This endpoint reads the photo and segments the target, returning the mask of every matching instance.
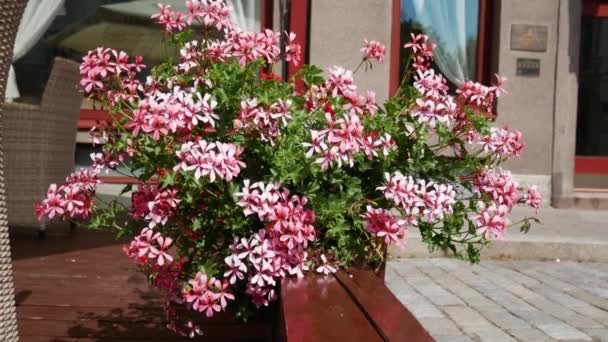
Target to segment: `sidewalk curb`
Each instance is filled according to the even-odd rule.
[[[531,241],[505,240],[503,241],[494,241],[482,251],[481,258],[486,259],[511,260],[535,260],[539,261],[556,260],[586,262],[608,262],[608,243],[602,242],[595,243],[591,242],[547,241]],[[416,258],[439,257],[450,257],[449,253],[447,254],[441,251],[430,253],[425,245],[419,237],[410,237],[404,250],[394,246],[389,247],[389,258]]]

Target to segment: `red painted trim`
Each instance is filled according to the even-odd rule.
[[[575,156],[575,173],[580,174],[608,174],[608,157],[601,157],[579,156]]]
[[[604,18],[608,17],[608,1],[604,0],[583,0],[583,16],[594,17]]]
[[[490,62],[489,64],[491,50],[490,48],[491,36],[490,38],[491,30],[491,26],[492,2],[489,0],[479,0],[478,27],[477,54],[476,52],[477,60],[475,77],[477,81],[484,84],[489,84],[491,81],[491,77],[489,68]]]
[[[302,65],[309,63],[308,49],[309,31],[310,0],[291,0],[290,27],[290,31],[296,34],[295,42],[301,45],[302,49],[302,62],[296,66],[291,63],[288,66],[288,74],[290,78],[292,76],[301,69]]]
[[[103,184],[134,184],[140,182],[136,179],[138,178],[123,176],[111,176],[108,175],[104,176],[99,176],[99,178]]]
[[[90,129],[95,126],[99,122],[107,120],[109,116],[107,111],[90,109],[80,109],[80,113],[79,118],[77,125],[78,129]]]
[[[396,93],[400,82],[400,52],[402,48],[400,38],[401,14],[401,4],[400,0],[392,0],[391,23],[390,58],[389,72],[390,70],[389,79],[389,95],[392,96]]]
[[[80,118],[82,119],[97,120],[104,120],[108,118],[108,112],[103,110],[87,109],[80,109]]]
[[[141,182],[136,178],[134,177],[122,176],[115,176],[106,175],[102,176],[99,176],[99,178],[103,184],[136,184]],[[148,184],[158,184],[158,179],[153,177],[146,182]]]
[[[274,3],[273,0],[262,0],[261,3],[261,16],[260,20],[261,24],[261,28],[262,30],[267,29],[273,29],[273,7]]]

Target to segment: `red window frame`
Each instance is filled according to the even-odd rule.
[[[493,11],[496,1],[486,0],[479,0],[477,54],[476,79],[484,84],[488,84],[492,77],[490,68],[491,48],[491,20]],[[400,53],[402,46],[400,39],[401,7],[401,0],[392,0],[391,48],[390,59],[389,92],[391,95],[396,93],[400,82]]]
[[[575,174],[608,174],[608,156],[604,157],[600,156],[575,156]],[[583,17],[608,18],[608,0],[583,0]]]
[[[608,17],[608,0],[583,0],[583,16],[596,17]]]

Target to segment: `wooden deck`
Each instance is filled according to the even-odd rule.
[[[60,236],[50,236],[45,240],[37,240],[30,236],[12,238],[13,265],[20,340],[25,342],[98,341],[191,341],[175,335],[164,327],[162,305],[157,295],[122,251],[123,242],[115,241],[111,234],[79,230]],[[336,276],[322,277],[313,274],[303,279],[286,279],[282,285],[280,313],[270,310],[258,320],[244,325],[237,322],[229,315],[219,315],[211,320],[201,319],[201,325],[205,334],[200,341],[331,341],[335,340],[356,341],[432,341],[431,337],[384,285],[383,281],[371,272],[354,270],[350,277],[341,271]]]
[[[104,233],[77,231],[67,236],[50,236],[44,241],[22,237],[12,239],[13,265],[20,340],[26,342],[57,341],[170,341],[181,340],[163,327],[161,304],[158,298],[145,281],[145,277],[137,273],[134,266],[121,250],[122,242],[115,241],[111,235]]]

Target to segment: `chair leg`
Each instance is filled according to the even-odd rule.
[[[46,228],[46,222],[42,221],[44,222],[41,222],[39,228],[38,233],[38,237],[41,241],[42,240],[46,239],[47,235]]]

